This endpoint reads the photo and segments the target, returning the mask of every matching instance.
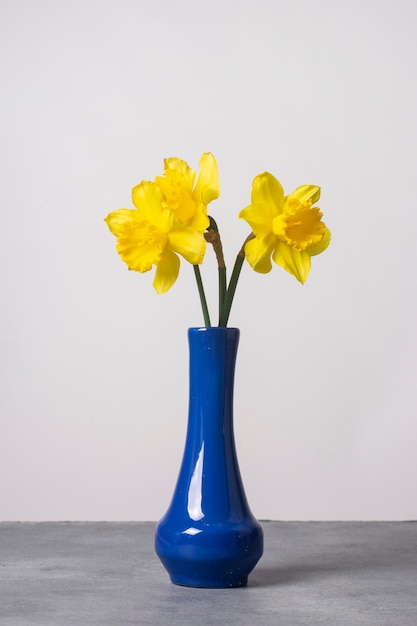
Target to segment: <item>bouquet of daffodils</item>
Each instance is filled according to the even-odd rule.
[[[130,269],[143,273],[156,267],[153,285],[158,295],[167,292],[174,284],[179,274],[180,256],[193,265],[206,327],[212,326],[199,267],[203,262],[208,242],[212,245],[217,258],[219,279],[219,326],[226,327],[241,269],[245,259],[254,270],[261,273],[268,273],[272,268],[271,259],[302,283],[306,282],[311,266],[311,257],[324,251],[330,243],[330,231],[322,221],[322,212],[314,205],[320,198],[320,187],[313,185],[302,185],[286,196],[280,182],[270,172],[264,172],[255,177],[252,184],[251,204],[239,212],[239,217],[245,219],[251,229],[238,254],[229,282],[223,255],[221,238],[216,222],[208,213],[208,204],[218,198],[220,193],[217,164],[213,154],[204,153],[199,161],[200,172],[196,181],[196,172],[184,161],[178,158],[164,159],[164,176],[157,176],[153,182],[143,181],[132,189],[133,209],[121,209],[111,212],[105,220],[110,230],[117,238],[117,252]]]

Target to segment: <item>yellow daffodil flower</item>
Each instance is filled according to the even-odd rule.
[[[199,161],[200,173],[194,187],[196,172],[188,166],[186,162],[178,158],[169,158],[164,160],[164,177],[156,177],[155,181],[162,191],[166,199],[168,207],[174,212],[179,220],[202,233],[208,228],[209,220],[207,213],[207,205],[213,200],[219,197],[220,192],[217,165],[215,158],[211,153],[204,153]]]
[[[208,203],[217,198],[220,194],[216,160],[212,154],[204,153],[200,160],[200,173],[194,187],[196,172],[190,168],[186,162],[177,158],[166,159],[164,163],[164,177],[156,177],[154,183],[143,181],[132,190],[132,198],[135,209],[122,209],[111,213],[105,220],[110,230],[117,238],[117,251],[129,268],[142,273],[150,270],[154,264],[156,269],[153,285],[158,294],[168,291],[176,281],[179,271],[180,261],[178,254],[194,265],[202,264],[206,248],[206,242],[203,235],[209,224],[207,209]]]
[[[170,209],[169,204],[163,192],[157,184],[143,181],[132,190],[132,198],[135,209],[120,209],[109,214],[105,220],[110,230],[117,238],[117,252],[130,269],[143,273],[148,271],[155,265],[156,269],[153,285],[157,293],[161,294],[169,290],[175,282],[178,276],[180,264],[179,254],[193,265],[202,263],[206,248],[206,242],[201,231],[179,219],[175,212]]]
[[[322,214],[319,208],[311,206],[320,198],[320,188],[313,185],[302,185],[286,197],[279,181],[267,171],[255,177],[252,187],[251,205],[241,211],[239,217],[245,219],[251,227],[255,237],[245,244],[245,257],[254,270],[261,273],[267,273],[272,269],[271,257],[275,262],[297,278],[299,282],[304,283],[308,276],[311,264],[311,257],[324,251],[330,243],[330,231],[321,220]]]

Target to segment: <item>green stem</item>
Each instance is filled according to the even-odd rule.
[[[219,326],[226,327],[227,325],[234,297],[241,270],[245,259],[245,244],[256,236],[252,232],[246,239],[242,247],[237,256],[228,287],[224,299],[220,317]]]
[[[223,305],[220,317],[219,326],[226,328],[229,317],[236,289],[242,266],[244,261],[244,256],[237,255],[236,259],[232,274],[230,280],[223,303]]]
[[[199,265],[193,265],[196,280],[200,298],[205,326],[210,328],[211,326],[210,318],[205,294],[202,280]]]
[[[218,293],[219,297],[219,326],[221,326],[221,319],[225,300],[226,294],[227,284],[226,271],[226,267],[218,267],[218,285],[219,289]]]

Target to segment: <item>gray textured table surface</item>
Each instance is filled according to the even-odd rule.
[[[153,551],[154,523],[0,523],[0,626],[57,626],[154,625],[249,625],[410,626],[417,626],[417,523],[409,522],[321,522],[317,523],[263,522],[265,534],[265,555],[249,578],[249,586],[242,589],[213,590],[185,588],[172,585]]]

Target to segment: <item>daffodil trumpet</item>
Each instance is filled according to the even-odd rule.
[[[217,164],[213,154],[204,153],[199,161],[200,171],[199,175],[183,160],[176,158],[164,159],[164,176],[157,176],[153,182],[143,181],[132,189],[133,209],[121,209],[111,212],[105,220],[110,230],[117,237],[116,250],[129,269],[143,273],[156,267],[153,285],[158,295],[167,292],[175,283],[179,273],[181,257],[193,265],[205,326],[212,326],[199,265],[204,261],[207,243],[211,244],[217,259],[218,268],[219,326],[227,326],[236,287],[245,258],[256,272],[267,273],[272,269],[271,259],[302,283],[306,282],[311,266],[311,257],[323,252],[330,243],[330,231],[322,221],[320,208],[313,206],[320,198],[320,187],[304,184],[285,197],[281,183],[270,172],[264,172],[255,177],[252,184],[251,204],[239,212],[239,217],[247,221],[251,230],[237,256],[228,286],[221,238],[216,221],[208,213],[208,204],[219,197],[220,191]]]

